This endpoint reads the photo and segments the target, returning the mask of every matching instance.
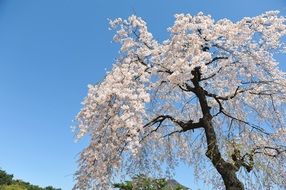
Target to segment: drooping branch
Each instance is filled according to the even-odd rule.
[[[153,133],[157,131],[161,127],[163,122],[167,119],[168,119],[176,125],[180,127],[182,129],[172,132],[172,134],[176,132],[185,132],[187,131],[196,129],[201,128],[203,127],[201,118],[200,121],[194,123],[193,120],[190,120],[186,122],[179,120],[178,120],[173,117],[169,115],[160,115],[153,119],[149,122],[147,123],[143,126],[144,128],[147,127],[152,126],[158,124],[155,129],[151,130],[148,134],[143,137],[141,141],[145,139]]]
[[[263,154],[267,156],[275,158],[276,157],[284,153],[286,153],[286,149],[276,147],[266,146],[262,146],[260,147],[256,147],[252,150],[252,154]],[[270,152],[268,151],[272,151],[272,153]]]
[[[239,89],[242,87],[238,86],[235,91],[234,93],[224,96],[219,96],[215,94],[211,93],[209,93],[209,92],[205,90],[205,92],[206,96],[216,98],[214,99],[223,100],[229,100],[234,98],[239,94],[247,91],[252,90],[252,88],[248,89]]]
[[[220,112],[222,113],[226,116],[230,118],[246,125],[251,127],[256,130],[261,132],[262,133],[266,135],[270,135],[270,133],[266,132],[263,128],[257,125],[253,124],[252,124],[249,122],[235,117],[227,113],[223,110]]]
[[[214,57],[212,60],[205,64],[206,65],[208,65],[218,60],[228,59],[228,57],[224,57],[220,56],[218,57]]]
[[[144,125],[143,128],[154,125],[155,124],[159,122],[162,122],[166,119],[172,116],[164,115],[160,115],[156,117]]]
[[[163,138],[169,137],[177,133],[181,133],[184,131],[182,130],[177,130],[173,131],[167,134],[162,137]]]
[[[157,123],[158,123],[157,127],[149,132],[148,134],[143,137],[140,141],[141,142],[153,133],[156,132],[157,132],[157,131],[161,126],[163,122],[166,118],[161,118],[163,119],[158,119],[157,121],[153,121],[151,125],[153,125]],[[145,128],[147,125],[144,125]]]
[[[250,89],[243,89],[239,90],[239,87],[237,87],[233,95],[223,96],[219,96],[215,94],[211,93],[210,93],[207,91],[206,90],[204,91],[206,96],[214,98],[216,102],[217,102],[219,107],[219,111],[215,114],[212,116],[214,117],[220,114],[221,113],[228,117],[228,118],[232,118],[231,119],[247,125],[253,128],[254,129],[259,131],[267,135],[270,135],[270,133],[266,132],[264,129],[259,126],[256,125],[238,118],[231,115],[225,111],[223,106],[220,100],[226,100],[233,99],[237,94],[245,92]]]
[[[249,91],[249,94],[269,96],[271,100],[274,112],[276,109],[273,102],[273,97],[271,96],[275,94],[276,93],[264,92],[263,91],[259,92],[250,91],[248,90],[253,90],[253,88],[245,89],[239,89],[240,87],[238,86],[235,91],[232,95],[223,96],[219,96],[215,94],[209,92],[205,90],[205,92],[206,96],[214,98],[216,102],[217,102],[219,107],[219,111],[215,114],[213,115],[214,117],[217,116],[222,113],[226,116],[232,119],[245,124],[267,135],[271,134],[267,132],[262,128],[256,125],[250,123],[241,119],[235,117],[231,115],[225,111],[221,101],[226,101],[235,98],[238,94],[243,93]],[[261,81],[263,83],[268,82],[270,81]]]
[[[203,81],[208,80],[216,76],[222,69],[221,67],[218,71],[207,77],[201,79],[200,81]]]
[[[194,88],[189,85],[188,83],[184,83],[182,87],[182,85],[178,85],[180,89],[186,92],[195,92]]]
[[[174,73],[170,70],[165,68],[163,69],[165,70],[159,70],[156,72],[161,73],[167,73],[171,75],[172,74]]]
[[[199,81],[204,81],[212,78],[218,75],[223,69],[224,68],[228,67],[238,62],[237,60],[236,60],[232,62],[227,65],[225,65],[221,67],[215,72],[209,76],[203,78]],[[217,60],[226,59],[230,58],[228,57],[216,57],[212,59],[216,59],[214,60],[213,60],[207,63],[209,63],[209,64]]]

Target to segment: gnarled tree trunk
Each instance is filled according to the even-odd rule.
[[[222,157],[218,147],[217,142],[216,134],[212,125],[212,116],[210,113],[210,108],[208,105],[207,99],[205,94],[205,90],[201,87],[199,83],[201,75],[199,66],[198,67],[194,69],[192,73],[194,77],[192,80],[194,87],[194,92],[198,98],[203,115],[202,122],[206,137],[207,141],[207,149],[206,156],[209,158],[216,169],[222,177],[223,180],[226,188],[226,190],[244,190],[244,186],[243,185],[238,178],[237,179],[236,173],[238,169],[232,164],[228,162],[225,161]]]
[[[226,189],[227,190],[243,190],[244,188],[243,184],[239,180],[236,175],[237,170],[235,166],[232,164],[225,161],[222,157],[218,148],[217,143],[216,135],[213,127],[210,122],[211,121],[206,121],[204,127],[207,140],[208,149],[207,150],[206,155],[212,162],[217,171],[219,172],[223,179]]]

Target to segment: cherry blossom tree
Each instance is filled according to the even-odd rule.
[[[173,27],[168,28],[170,38],[162,42],[156,41],[148,30],[146,24],[141,18],[134,15],[125,20],[119,18],[109,22],[111,27],[117,30],[113,40],[121,44],[120,55],[103,81],[95,85],[89,85],[89,89],[81,110],[78,114],[75,132],[78,139],[86,136],[90,136],[90,144],[80,154],[78,170],[75,175],[76,182],[75,189],[110,189],[114,179],[138,173],[146,173],[156,175],[171,175],[177,165],[181,163],[194,167],[195,175],[216,189],[238,190],[245,189],[256,189],[278,187],[286,188],[286,133],[285,122],[286,84],[286,73],[282,71],[274,57],[275,53],[285,53],[285,46],[283,39],[286,33],[285,19],[275,10],[252,18],[246,17],[236,23],[226,19],[215,21],[209,16],[199,13],[194,16],[187,14],[176,14]]]

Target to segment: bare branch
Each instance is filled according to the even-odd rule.
[[[154,132],[157,132],[160,127],[161,127],[163,122],[167,119],[168,119],[180,127],[181,127],[181,130],[176,131],[179,132],[185,132],[189,130],[193,130],[198,128],[202,128],[203,126],[201,118],[200,121],[196,123],[193,123],[192,119],[186,122],[181,121],[176,119],[169,115],[160,115],[153,119],[142,127],[146,127],[154,125],[158,123],[159,123],[157,127],[149,132],[146,136],[143,137],[141,141],[142,141],[149,136]],[[175,131],[174,132],[175,134]]]
[[[163,138],[171,136],[176,133],[182,133],[184,131],[182,130],[174,130],[176,131],[172,131],[172,132],[167,134],[162,137]]]
[[[206,65],[208,65],[218,60],[228,59],[228,57],[214,57],[211,61],[205,64]]]
[[[224,100],[228,100],[232,99],[238,95],[239,94],[247,91],[252,90],[252,88],[246,89],[240,89],[239,90],[240,86],[238,86],[233,94],[232,94],[225,96],[219,96],[215,94],[211,93],[210,93],[207,91],[206,90],[204,91],[206,96],[216,98],[214,99]]]
[[[194,92],[195,91],[193,87],[192,87],[187,83],[182,84],[184,85],[184,87],[180,85],[179,86],[180,89],[187,92]]]
[[[286,153],[286,149],[284,149],[276,147],[265,146],[263,147],[257,147],[253,149],[252,153],[255,154],[263,154],[267,156],[275,158],[281,154],[284,153]],[[275,153],[272,154],[266,151],[268,151],[271,150],[275,152]]]

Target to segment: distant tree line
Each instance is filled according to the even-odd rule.
[[[190,188],[185,187],[177,182],[176,180],[170,179],[161,178],[159,179],[155,179],[142,174],[141,174],[134,176],[130,181],[126,181],[122,183],[116,183],[112,186],[115,188],[117,188],[120,190],[187,190]]]
[[[0,190],[62,190],[59,188],[55,188],[51,186],[50,186],[43,188],[36,185],[33,185],[28,182],[22,181],[23,180],[13,179],[13,174],[7,174],[6,171],[0,169]]]

